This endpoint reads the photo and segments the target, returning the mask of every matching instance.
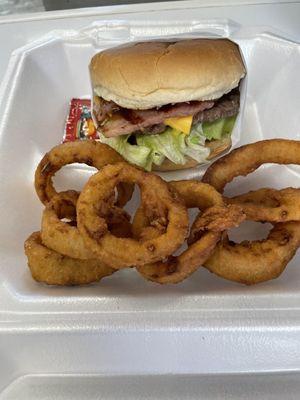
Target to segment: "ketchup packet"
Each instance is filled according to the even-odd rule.
[[[70,103],[70,107],[68,116],[66,121],[63,139],[63,143],[77,140],[98,139],[98,135],[94,124],[91,115],[91,100],[87,99],[73,98]]]

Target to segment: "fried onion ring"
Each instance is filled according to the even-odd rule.
[[[234,206],[235,212],[231,219],[228,216],[228,207],[224,204],[222,196],[211,186],[200,182],[199,181],[180,181],[168,182],[171,187],[182,199],[187,208],[198,208],[203,211],[205,210],[210,211],[214,209],[214,217],[218,222],[219,228],[214,230],[207,230],[202,226],[202,232],[192,244],[178,256],[171,256],[165,261],[161,261],[138,267],[136,268],[142,276],[147,279],[161,284],[174,283],[180,282],[193,273],[212,253],[217,243],[220,239],[222,230],[238,225],[244,217],[239,207]],[[155,236],[155,228],[149,226],[144,210],[144,204],[136,212],[133,222],[133,233],[143,240]],[[202,217],[202,222],[205,221],[205,212]],[[219,213],[217,218],[216,212]],[[224,219],[227,222],[223,223]],[[208,220],[212,223],[211,219]]]
[[[38,166],[35,173],[35,188],[38,196],[42,203],[46,205],[57,193],[53,185],[52,178],[58,170],[60,170],[63,166],[74,163],[83,163],[96,168],[99,170],[107,164],[114,164],[125,160],[114,150],[110,147],[97,141],[86,140],[88,141],[77,141],[64,143],[54,147],[43,157]],[[131,198],[133,191],[133,185],[120,184],[118,187],[118,198],[117,205],[124,206]]]
[[[284,223],[277,223],[271,231],[267,239],[258,241],[244,241],[238,244],[231,242],[226,234],[222,241],[219,242],[212,255],[204,264],[209,271],[225,279],[249,285],[255,284],[277,278],[284,270],[289,261],[291,260],[300,245],[300,222],[286,222]]]
[[[64,256],[44,246],[41,241],[40,232],[33,232],[24,243],[25,253],[28,259],[28,263],[32,276],[36,281],[45,283],[51,285],[60,285],[65,286],[86,284],[98,281],[100,281],[103,277],[108,276],[115,272],[115,270],[105,265],[101,261],[93,259],[85,260],[80,260]]]
[[[230,182],[237,176],[245,176],[254,171],[263,164],[267,163],[284,164],[300,164],[300,141],[280,139],[272,139],[270,140],[265,140],[243,146],[236,149],[214,162],[206,171],[203,177],[202,181],[210,184],[222,193],[226,184]]]
[[[59,253],[69,257],[84,260],[94,258],[90,249],[86,247],[85,243],[78,230],[76,224],[73,226],[63,221],[64,218],[69,218],[76,223],[76,204],[80,193],[71,190],[71,191],[62,192],[52,197],[51,201],[47,204],[43,212],[41,234],[42,242],[49,248]],[[131,231],[130,216],[124,210],[112,205],[109,207],[109,213],[106,217],[108,222],[109,227],[116,236],[121,237],[131,237]]]
[[[160,260],[167,256],[180,247],[186,238],[188,230],[188,216],[187,211],[183,204],[175,198],[167,183],[157,176],[143,171],[125,163],[105,166],[102,170],[91,177],[79,196],[77,204],[77,218],[78,228],[87,246],[101,259],[106,263],[116,269],[139,265]],[[158,237],[141,242],[132,238],[118,238],[109,232],[104,212],[107,201],[119,182],[137,183],[141,190],[141,198],[147,209],[147,217],[153,224],[161,226],[162,232]]]
[[[194,243],[195,241],[199,239],[204,231],[223,232],[231,228],[236,227],[244,220],[246,219],[246,215],[244,213],[242,209],[239,205],[223,205],[221,206],[214,206],[209,208],[202,214],[200,213],[195,220],[191,228],[190,233],[188,240],[188,244]]]
[[[226,198],[226,202],[230,204],[237,204],[241,206],[247,217],[247,219],[255,221],[281,222],[294,221],[300,221],[300,189],[289,188],[278,190],[267,188],[262,188],[262,189],[254,191],[231,198]]]

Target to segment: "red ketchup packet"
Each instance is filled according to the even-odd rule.
[[[78,140],[85,140],[89,139],[93,140],[98,139],[98,135],[91,116],[91,100],[87,99],[73,98],[70,103],[70,107],[68,116],[66,121],[63,139],[63,143]]]

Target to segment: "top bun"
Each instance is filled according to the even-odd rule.
[[[156,41],[128,44],[103,51],[93,57],[90,64],[90,72],[92,84],[96,94],[108,101],[112,100],[122,107],[132,109],[149,109],[167,104],[197,100],[212,100],[217,98],[237,87],[240,80],[245,74],[245,70],[238,46],[227,39],[188,39],[190,40],[164,41]]]

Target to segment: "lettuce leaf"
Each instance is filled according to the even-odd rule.
[[[183,165],[186,161],[186,155],[200,163],[205,163],[210,153],[209,148],[205,147],[205,140],[220,139],[223,135],[227,135],[231,133],[235,122],[236,117],[232,117],[217,120],[211,123],[200,123],[194,126],[189,135],[183,133],[168,126],[163,133],[151,135],[136,135],[136,146],[127,142],[130,135],[124,135],[112,138],[107,138],[101,134],[99,135],[101,143],[105,143],[113,148],[129,162],[137,165],[149,171],[152,169],[152,164],[161,165],[166,158],[174,163]]]
[[[236,116],[226,118],[222,118],[212,122],[206,122],[202,123],[202,127],[204,136],[209,140],[213,139],[217,140],[221,139],[222,136],[231,134],[232,131],[235,123],[236,117]]]
[[[184,155],[182,151],[182,140],[181,136],[185,135],[171,128],[167,128],[164,132],[160,134],[150,135],[136,135],[137,144],[141,146],[145,146],[151,149],[152,153],[155,158],[155,161],[159,160],[160,164],[163,160],[162,156],[166,157],[170,160],[176,164],[185,164],[185,159]]]
[[[223,128],[223,135],[231,135],[232,132],[236,121],[237,116],[233,116],[231,117],[225,118],[225,120]]]
[[[100,142],[107,144],[115,150],[120,154],[129,162],[137,165],[147,170],[151,170],[152,161],[151,154],[151,149],[145,146],[135,145],[128,143],[128,139],[130,135],[124,135],[116,137],[110,138],[105,137],[103,134],[99,134]]]
[[[186,136],[185,140],[186,146],[184,150],[184,154],[195,160],[200,163],[204,163],[207,159],[210,153],[210,150],[206,147],[205,146],[205,142],[206,138],[203,134],[202,129],[203,128],[198,126],[194,128],[193,128],[190,134],[191,135]]]

